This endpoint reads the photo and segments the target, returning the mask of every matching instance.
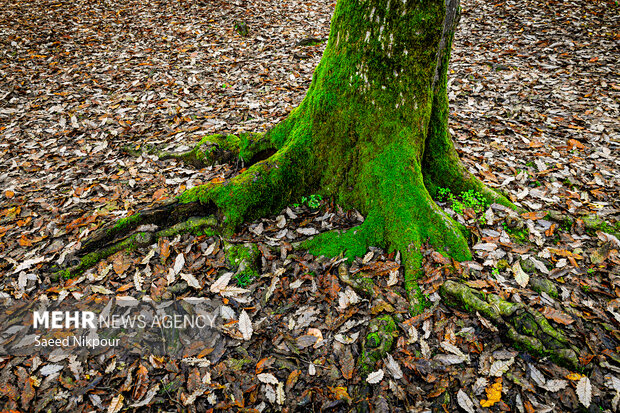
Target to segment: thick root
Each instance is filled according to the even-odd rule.
[[[244,133],[239,136],[218,134],[204,136],[192,149],[181,152],[175,152],[163,151],[151,146],[141,148],[123,147],[124,151],[137,157],[144,153],[157,156],[160,160],[171,159],[180,160],[189,165],[199,168],[225,163],[234,164],[240,162],[245,166],[249,166],[259,161],[267,158],[275,152],[276,148],[266,133]]]
[[[559,363],[574,369],[579,369],[578,350],[571,345],[563,333],[553,328],[541,314],[525,305],[516,303],[512,303],[502,300],[498,295],[490,294],[484,298],[480,296],[470,288],[464,284],[449,280],[444,283],[440,291],[442,297],[450,303],[454,303],[471,312],[476,311],[488,318],[498,327],[504,336],[513,342],[516,347],[538,356],[546,356]]]
[[[159,239],[165,237],[172,237],[178,234],[189,233],[201,233],[209,235],[214,234],[218,223],[213,215],[206,217],[192,217],[186,220],[156,232],[140,232],[134,233],[118,241],[104,246],[79,258],[70,259],[68,268],[61,270],[57,274],[65,278],[69,278],[80,274],[100,261],[120,251],[124,250],[129,251],[148,246],[154,243]],[[77,254],[84,253],[81,249]]]
[[[105,247],[129,235],[135,230],[143,225],[171,226],[192,216],[206,215],[207,210],[201,205],[196,203],[192,204],[179,204],[176,199],[171,199],[154,208],[146,210],[128,217],[120,219],[116,223],[107,226],[96,231],[82,246],[80,252],[82,254],[88,253]]]
[[[361,257],[365,255],[369,246],[380,246],[384,244],[384,237],[383,222],[380,222],[380,217],[376,214],[370,214],[362,224],[344,231],[338,230],[330,231],[316,236],[301,243],[300,247],[307,250],[314,255],[337,256],[342,255],[351,261],[356,257]]]

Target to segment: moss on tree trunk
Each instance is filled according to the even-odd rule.
[[[469,260],[471,256],[462,228],[439,208],[431,197],[439,187],[448,187],[454,194],[474,189],[491,201],[515,208],[510,202],[471,175],[461,163],[449,134],[448,122],[447,73],[451,43],[458,18],[459,0],[402,1],[398,0],[340,0],[337,4],[326,49],[304,100],[283,122],[264,134],[250,134],[240,137],[217,135],[206,137],[191,151],[174,155],[156,152],[161,157],[175,157],[201,165],[238,158],[249,168],[226,182],[205,184],[187,191],[171,202],[122,220],[95,233],[78,254],[82,259],[65,273],[78,273],[116,251],[141,245],[159,237],[181,231],[212,230],[215,222],[223,236],[231,235],[241,223],[277,212],[303,195],[315,193],[332,198],[344,208],[356,208],[366,217],[362,225],[347,231],[322,234],[304,243],[314,254],[362,256],[370,245],[401,252],[405,273],[405,282],[413,312],[421,311],[425,302],[416,283],[421,273],[421,245],[428,240],[437,249],[458,260]],[[442,288],[442,295],[455,303],[481,312],[502,328],[505,336],[531,352],[553,356],[568,364],[575,364],[574,353],[566,339],[535,312],[501,301],[490,302],[480,299],[464,285],[450,281]],[[367,338],[360,364],[366,373],[390,349],[390,335],[376,336],[380,325],[394,326],[389,318],[377,318],[370,325],[374,329]],[[148,222],[168,227],[154,234],[132,233]],[[216,218],[195,219],[212,215]],[[346,279],[355,286],[356,280]]]
[[[461,165],[448,132],[448,103],[446,91],[446,76],[451,43],[458,18],[458,0],[414,2],[386,0],[359,1],[343,0],[337,4],[332,21],[329,40],[305,99],[284,121],[266,133],[237,139],[215,135],[206,138],[194,149],[177,157],[204,164],[218,159],[226,161],[232,152],[246,161],[253,157],[256,162],[244,172],[224,183],[199,186],[183,193],[176,201],[178,207],[200,215],[218,213],[224,234],[231,234],[242,222],[273,213],[305,194],[316,193],[332,198],[343,207],[357,209],[367,217],[361,226],[343,233],[323,234],[304,244],[315,254],[336,255],[343,252],[349,257],[363,255],[370,244],[401,252],[406,276],[406,285],[415,307],[421,308],[423,300],[415,282],[419,276],[421,257],[419,248],[427,240],[438,249],[460,261],[471,258],[463,230],[436,205],[431,196],[438,186],[448,187],[455,193],[473,188],[485,194],[490,200],[510,205],[505,198],[488,189]],[[119,232],[125,234],[127,226],[136,227],[141,220],[131,217],[115,225],[123,231],[105,230],[105,237],[99,237],[96,244],[103,245],[114,241]],[[276,152],[263,161],[253,156],[268,150]]]

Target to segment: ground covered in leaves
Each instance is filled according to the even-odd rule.
[[[128,215],[207,181],[229,179],[245,165],[223,165],[196,171],[175,161],[125,155],[120,147],[154,144],[168,149],[192,144],[208,133],[262,131],[281,120],[302,99],[323,49],[334,4],[317,2],[122,1],[11,1],[0,7],[0,293],[2,298],[22,301],[80,299],[126,295],[151,298],[216,297],[226,303],[226,322],[217,348],[194,349],[181,359],[145,354],[121,357],[111,352],[89,357],[0,357],[0,407],[20,411],[119,411],[129,409],[194,411],[254,409],[258,411],[346,410],[365,406],[375,411],[616,411],[620,397],[620,243],[617,237],[620,212],[620,77],[617,71],[619,11],[614,2],[533,0],[495,2],[465,0],[451,65],[449,88],[452,133],[462,157],[474,173],[531,212],[520,216],[503,208],[445,194],[438,203],[472,230],[475,261],[456,264],[427,249],[422,286],[431,307],[413,319],[407,311],[398,256],[374,248],[354,263],[315,257],[294,248],[296,242],[325,230],[357,225],[364,217],[313,197],[274,216],[244,226],[233,239],[188,235],[163,240],[151,247],[113,256],[78,279],[55,281],[45,270],[50,263],[63,264],[92,232],[107,221]],[[487,319],[446,305],[436,293],[444,281],[464,277],[471,288],[530,305],[579,344],[581,369],[568,369],[512,348]],[[390,355],[376,364],[367,378],[360,376],[356,363],[372,317],[391,313],[398,323]],[[256,274],[235,267],[225,253],[230,244],[256,243]],[[359,293],[347,282],[354,273],[373,280],[372,294]],[[243,37],[234,26],[245,21],[250,32]],[[556,211],[550,220],[544,210]]]

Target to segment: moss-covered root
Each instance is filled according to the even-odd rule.
[[[155,207],[121,219],[94,232],[83,244],[80,250],[81,255],[89,253],[103,248],[120,239],[125,238],[142,225],[147,225],[152,224],[166,227],[171,226],[192,216],[197,216],[206,215],[207,211],[205,207],[197,203],[191,204],[179,204],[176,199],[170,199]]]
[[[176,235],[191,232],[199,235],[204,234],[210,235],[214,233],[217,225],[215,217],[211,215],[207,217],[192,217],[184,221],[156,232],[141,232],[135,233],[115,243],[110,244],[95,251],[88,253],[81,258],[76,258],[69,261],[69,267],[59,271],[55,274],[67,278],[79,275],[89,268],[93,266],[98,262],[122,250],[130,251],[141,247],[145,247],[152,244],[162,237],[172,237]]]
[[[333,257],[341,255],[351,261],[357,257],[361,257],[365,255],[369,246],[376,246],[384,244],[384,222],[379,214],[370,214],[362,224],[347,230],[336,230],[323,233],[301,243],[300,247],[307,250],[314,255],[318,256],[323,255]]]
[[[225,183],[215,185],[209,184],[199,186],[186,191],[178,197],[180,204],[191,204],[210,205],[217,209],[221,227],[224,236],[231,236],[237,227],[241,224],[276,212],[298,197],[307,190],[305,185],[308,181],[307,169],[299,167],[299,163],[308,158],[307,149],[302,145],[294,147],[287,147],[280,150],[267,159],[260,161]]]
[[[192,149],[180,152],[163,151],[151,146],[146,146],[141,148],[123,147],[124,151],[136,156],[146,153],[157,156],[160,160],[171,159],[177,159],[195,167],[200,168],[217,164],[243,162],[244,166],[248,166],[268,157],[275,152],[275,147],[268,135],[263,133],[250,133],[241,133],[239,136],[233,135],[214,134],[203,137]]]
[[[301,148],[289,147],[278,152],[269,158],[259,162],[225,183],[210,183],[187,190],[176,199],[169,201],[158,207],[118,221],[116,224],[97,231],[77,254],[81,259],[79,264],[68,271],[73,274],[80,272],[104,258],[122,249],[129,249],[136,245],[143,245],[153,240],[147,233],[131,234],[145,224],[155,224],[163,229],[156,233],[154,239],[191,231],[208,226],[211,233],[216,230],[224,236],[231,236],[240,223],[273,213],[286,205],[294,197],[305,191],[303,184],[306,180],[302,170],[293,167],[300,159],[308,155]],[[216,213],[218,217],[194,218]]]
[[[358,370],[364,379],[370,372],[376,370],[376,363],[385,357],[387,353],[391,350],[394,339],[397,334],[397,326],[392,316],[386,314],[377,317],[371,320],[369,324],[369,331],[362,345],[362,353],[358,361]]]
[[[498,295],[490,294],[485,299],[464,284],[450,280],[445,282],[440,290],[441,295],[447,302],[456,304],[468,311],[476,311],[488,318],[497,326],[505,337],[512,341],[516,347],[537,356],[546,356],[559,363],[575,369],[579,369],[579,363],[577,355],[577,349],[573,347],[563,333],[553,328],[541,314],[527,306],[522,304],[512,303],[502,300]]]

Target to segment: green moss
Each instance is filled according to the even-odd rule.
[[[259,275],[257,270],[260,253],[257,244],[247,243],[245,244],[239,244],[235,245],[231,244],[225,244],[226,258],[229,264],[234,271],[238,271],[235,277],[237,283],[241,288],[251,283]]]
[[[225,361],[228,368],[233,371],[242,371],[245,366],[253,363],[254,362],[250,359],[242,358],[240,359],[230,358]]]
[[[550,296],[554,298],[558,298],[558,292],[557,288],[554,283],[550,280],[540,277],[530,277],[529,286],[535,291],[539,293],[545,292]]]
[[[516,227],[512,228],[505,223],[502,224],[504,229],[509,235],[514,242],[518,244],[525,244],[529,243],[529,230],[526,226],[520,227],[522,228]]]
[[[359,360],[359,370],[364,378],[374,369],[377,362],[385,357],[386,354],[391,350],[394,339],[397,334],[397,326],[391,315],[380,315],[369,322],[369,331],[362,345],[362,353]]]
[[[564,365],[568,365],[574,368],[579,365],[576,353],[569,341],[561,332],[553,328],[542,314],[521,304],[510,303],[493,294],[489,294],[485,300],[473,292],[473,290],[464,284],[449,280],[445,282],[440,289],[440,293],[446,300],[464,307],[469,312],[477,311],[484,316],[490,318],[515,346],[534,355],[552,357]]]
[[[620,236],[620,222],[617,222],[613,225],[606,221],[602,218],[595,214],[591,214],[582,216],[581,219],[584,221],[585,227],[593,232],[599,230],[613,235]]]
[[[150,245],[162,237],[171,237],[179,234],[193,232],[198,233],[211,232],[217,223],[213,216],[206,217],[192,217],[187,220],[154,233],[146,232],[135,233],[120,241],[104,247],[87,254],[79,260],[79,263],[67,269],[62,270],[58,275],[67,278],[78,276],[88,269],[95,265],[100,261],[122,250],[130,251]]]

